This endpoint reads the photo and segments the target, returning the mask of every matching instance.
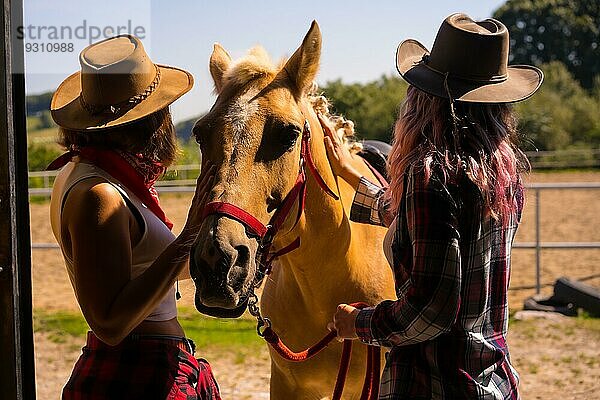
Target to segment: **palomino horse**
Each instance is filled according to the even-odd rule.
[[[233,205],[233,209],[250,216],[244,219],[233,211],[208,213],[200,229],[199,239],[192,250],[190,270],[196,286],[196,306],[202,312],[217,316],[236,317],[245,310],[249,293],[257,275],[259,243],[248,218],[263,226],[273,218],[297,183],[306,120],[312,137],[308,144],[316,171],[306,171],[306,192],[304,212],[299,213],[300,201],[294,201],[287,217],[273,241],[272,251],[282,249],[300,236],[300,247],[280,257],[268,278],[261,297],[262,313],[270,319],[273,328],[291,349],[304,349],[321,339],[327,332],[326,327],[339,303],[360,301],[375,304],[386,298],[394,298],[393,276],[382,252],[383,228],[353,223],[347,218],[354,194],[353,188],[333,176],[323,143],[324,135],[308,96],[318,70],[321,48],[321,32],[314,21],[301,46],[284,65],[274,66],[262,48],[252,49],[247,57],[234,62],[222,47],[216,44],[210,60],[210,68],[218,97],[212,109],[195,124],[194,131],[204,157],[216,166],[215,184],[209,195],[208,202]],[[271,399],[324,399],[331,395],[335,381],[342,345],[335,341],[318,355],[303,363],[290,363],[271,350]],[[365,371],[366,347],[358,345],[354,347],[344,398],[359,397]],[[362,160],[356,157],[355,168],[375,182],[376,178]],[[340,196],[339,201],[325,192],[326,186]],[[317,175],[323,180],[319,186]]]

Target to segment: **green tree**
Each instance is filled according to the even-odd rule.
[[[331,81],[322,87],[324,94],[333,102],[334,112],[343,115],[355,123],[355,128],[359,137],[365,139],[375,139],[390,142],[392,130],[396,118],[398,108],[406,93],[407,83],[399,77],[383,76],[377,80],[363,84],[361,83],[345,84],[340,80]]]
[[[199,145],[195,141],[192,137],[191,139],[187,140],[178,139],[179,154],[177,158],[176,163],[182,165],[196,165],[200,166],[201,162],[201,157]]]
[[[525,149],[556,150],[571,148],[600,148],[600,77],[596,78],[596,83],[592,91],[585,91],[561,61],[540,65],[545,74],[545,80],[540,89],[532,98],[516,104],[515,109],[519,117],[519,130],[524,138]],[[322,88],[325,94],[333,103],[335,112],[340,113],[353,120],[359,137],[366,139],[375,139],[389,141],[398,108],[405,95],[407,84],[399,77],[385,76],[373,82],[346,84],[339,80],[329,82]]]
[[[508,26],[511,39],[511,62],[517,64],[531,64],[538,65],[554,61],[562,61],[585,89],[591,89],[595,78],[600,72],[600,1],[596,0],[509,0],[494,13],[494,18],[498,19]]]
[[[539,91],[531,98],[523,102],[516,104],[515,108],[519,116],[519,130],[527,139],[532,141],[535,147],[541,150],[556,150],[574,147],[597,148],[600,144],[600,98],[584,90],[561,62],[556,61],[540,66],[545,74],[545,79]]]
[[[39,117],[40,121],[40,129],[46,129],[51,127],[56,126],[52,118],[51,114],[49,110],[46,110],[41,112]]]
[[[40,144],[30,143],[28,146],[28,165],[29,171],[41,171],[45,170],[49,163],[58,157],[61,153],[60,148],[56,145]]]

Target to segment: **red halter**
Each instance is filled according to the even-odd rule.
[[[313,160],[310,148],[310,141],[311,137],[310,128],[307,120],[305,120],[301,142],[300,166],[298,176],[293,187],[266,226],[251,214],[236,205],[225,202],[209,202],[203,211],[203,218],[213,214],[225,215],[243,224],[250,233],[258,237],[260,246],[257,256],[261,277],[270,273],[272,262],[278,257],[297,249],[300,245],[300,237],[298,237],[288,245],[275,252],[270,252],[273,240],[286,220],[295,202],[298,201],[298,210],[293,228],[298,222],[305,208],[306,183],[307,181],[304,167],[305,163],[319,186],[330,196],[336,200],[340,199],[327,185],[317,170]]]

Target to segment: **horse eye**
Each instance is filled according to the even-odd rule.
[[[300,128],[294,125],[285,125],[280,131],[279,137],[282,145],[286,150],[292,148],[295,144],[299,137],[301,132]]]

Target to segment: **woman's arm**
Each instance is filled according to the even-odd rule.
[[[177,277],[178,280],[184,280],[191,279],[191,277],[189,269],[189,258],[186,262],[186,263]]]
[[[455,322],[460,307],[461,264],[456,203],[438,176],[433,175],[426,185],[423,172],[409,174],[405,195],[406,205],[406,217],[411,247],[404,251],[410,251],[412,256],[411,266],[407,266],[409,276],[407,280],[399,289],[399,298],[394,301],[385,301],[374,307],[358,311],[348,306],[340,306],[335,316],[335,325],[341,337],[358,338],[367,343],[387,346],[412,344],[432,339],[450,329]]]
[[[325,135],[324,139],[328,157],[334,174],[340,177],[350,184],[356,191],[350,212],[350,220],[356,222],[377,225],[389,226],[393,218],[390,214],[386,203],[384,199],[385,189],[371,182],[352,166],[353,156],[335,133],[332,123],[319,115],[319,119]]]
[[[198,232],[207,192],[211,188],[213,171],[210,167],[198,180],[198,186],[188,216],[186,226],[182,232],[153,263],[149,268],[136,278],[131,279],[132,247],[130,227],[134,219],[119,193],[110,184],[94,182],[91,187],[77,186],[69,195],[65,204],[62,223],[70,238],[74,271],[74,289],[85,318],[96,335],[108,344],[117,344],[131,332],[160,302],[171,288],[176,278],[188,264],[189,252]]]
[[[350,209],[350,220],[356,222],[370,224],[374,225],[389,226],[393,220],[394,216],[389,209],[389,204],[385,198],[386,188],[383,188],[373,183],[364,177],[361,177]]]

